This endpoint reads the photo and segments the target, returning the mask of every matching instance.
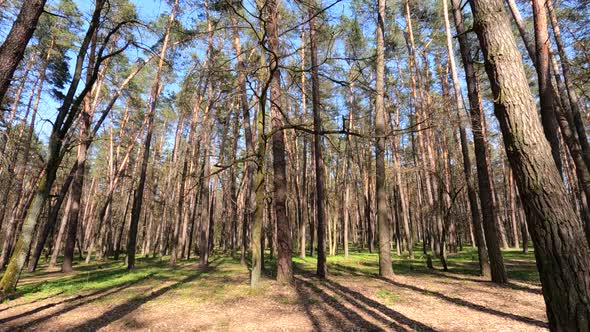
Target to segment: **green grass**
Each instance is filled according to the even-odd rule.
[[[378,275],[378,254],[353,248],[347,259],[342,255],[327,257],[328,270],[331,275],[343,276],[348,275],[359,276]],[[539,283],[539,276],[535,264],[534,253],[532,249],[526,254],[517,249],[503,250],[503,255],[507,267],[509,279],[532,283]],[[433,272],[426,266],[427,257],[423,254],[421,245],[417,244],[414,249],[414,259],[409,258],[409,254],[405,252],[400,256],[392,252],[394,272],[399,275],[428,274]],[[447,261],[449,272],[469,276],[479,276],[479,267],[477,249],[465,246],[462,252],[448,254]],[[294,256],[293,261],[297,269],[309,271],[314,271],[318,260],[314,257],[307,257],[303,259]],[[432,257],[433,264],[436,270],[442,270],[442,265],[436,257]]]
[[[168,257],[158,258],[141,258],[137,260],[136,268],[128,272],[123,259],[116,261],[95,262],[87,265],[82,263],[75,264],[75,273],[68,275],[61,275],[41,269],[33,274],[23,274],[24,279],[19,285],[17,290],[19,297],[30,298],[40,298],[58,295],[86,294],[108,290],[130,284],[150,282],[154,284],[166,282],[176,282],[174,288],[180,297],[193,298],[196,291],[210,299],[224,301],[247,296],[264,296],[265,292],[264,288],[252,290],[247,283],[247,270],[239,264],[239,259],[217,254],[211,261],[216,268],[199,272],[198,278],[188,284],[181,281],[195,275],[196,260],[181,261],[175,269],[168,266]],[[341,255],[327,257],[329,275],[347,277],[372,277],[378,275],[378,254],[351,248],[349,258]],[[510,280],[539,284],[539,279],[532,250],[525,254],[518,250],[508,250],[503,252]],[[426,257],[422,252],[421,247],[417,245],[414,251],[415,257],[411,260],[406,252],[399,256],[392,252],[394,270],[397,275],[414,275],[440,273],[442,269],[439,260],[433,257],[436,272],[426,268]],[[447,255],[449,272],[467,277],[478,275],[479,269],[476,249],[465,247],[463,251]],[[297,273],[315,271],[317,262],[316,256],[303,259],[294,255],[293,261]],[[276,261],[266,251],[265,256],[265,275],[272,279],[276,272]],[[390,304],[400,299],[386,291],[381,291],[376,295]],[[243,282],[229,284],[237,276],[241,277]]]
[[[75,272],[70,275],[63,275],[56,277],[59,272],[52,272],[41,269],[33,273],[23,273],[24,280],[17,286],[17,296],[26,298],[31,296],[40,297],[49,296],[53,294],[66,295],[97,292],[103,290],[107,290],[125,285],[148,281],[160,282],[170,280],[178,280],[194,274],[194,270],[182,268],[190,262],[184,262],[177,268],[169,268],[167,258],[162,259],[158,258],[138,258],[135,270],[128,271],[124,260],[115,261],[97,262],[89,264],[75,264]]]
[[[399,301],[400,299],[398,295],[392,293],[391,291],[387,290],[379,290],[377,293],[377,297],[384,300],[387,305],[392,305]]]

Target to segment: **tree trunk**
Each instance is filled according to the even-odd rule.
[[[166,57],[166,53],[170,37],[172,27],[178,6],[178,0],[175,1],[171,11],[163,42],[160,53],[160,58],[155,78],[151,88],[150,99],[148,102],[147,118],[147,133],[144,143],[144,147],[139,179],[137,188],[135,191],[131,213],[131,217],[128,235],[127,250],[127,266],[128,270],[134,269],[135,263],[135,258],[137,239],[137,231],[142,207],[144,190],[150,153],[150,148],[152,139],[156,104],[162,88],[161,82],[161,74],[163,65]]]
[[[254,178],[255,207],[251,220],[251,254],[252,252],[250,283],[252,287],[257,287],[259,283],[263,264],[263,223],[265,204],[265,198],[266,142],[266,138],[265,134],[266,128],[265,120],[266,114],[266,102],[268,85],[264,85],[264,82],[268,82],[269,78],[266,71],[260,70],[258,74],[258,78],[261,87],[259,91],[258,110],[256,116],[256,133],[257,137],[256,142],[256,172]],[[267,64],[266,60],[264,56],[259,56],[261,68],[266,68]]]
[[[499,283],[503,283],[507,282],[507,276],[503,262],[498,240],[498,233],[495,221],[489,170],[488,165],[488,156],[487,145],[484,133],[485,132],[482,107],[480,97],[479,85],[476,77],[472,59],[469,53],[469,47],[465,30],[463,26],[462,17],[458,0],[453,0],[454,17],[458,35],[463,63],[467,80],[469,104],[470,104],[470,114],[474,143],[480,198],[485,240],[488,251],[492,281]],[[482,237],[477,234],[480,230],[479,225],[474,225],[478,240],[481,244],[482,249],[484,249]],[[478,247],[480,258],[484,255]],[[485,274],[485,264],[482,268]]]
[[[32,0],[22,2],[22,6],[18,15],[13,25],[4,42],[0,47],[0,103],[2,102],[10,85],[15,72],[24,55],[28,43],[37,27],[38,20],[43,11],[46,0]]]
[[[300,245],[300,258],[305,259],[306,257],[306,228],[308,221],[308,210],[307,165],[307,149],[308,143],[307,136],[305,133],[303,136],[302,160],[301,171],[301,187],[299,200],[302,202],[300,206],[301,211],[299,211],[300,219],[299,229]],[[305,53],[306,47],[301,47],[301,70],[302,68],[301,77],[301,116],[304,121],[307,117],[307,104],[305,66]],[[302,26],[301,41],[301,45],[305,45],[305,26]]]
[[[277,242],[278,246],[277,259],[277,281],[285,283],[291,283],[293,278],[291,255],[291,233],[289,221],[287,217],[286,208],[287,181],[286,172],[285,149],[285,133],[282,128],[283,124],[282,106],[280,82],[279,52],[278,17],[278,0],[270,0],[266,2],[268,13],[268,19],[266,23],[266,27],[268,36],[268,43],[270,67],[270,96],[272,127],[273,132],[272,139],[273,181],[273,204],[277,227]]]
[[[556,331],[587,330],[590,318],[590,257],[582,229],[574,210],[569,201],[558,170],[552,160],[550,147],[543,134],[541,123],[536,118],[537,111],[535,102],[530,90],[521,57],[512,33],[510,25],[501,0],[469,0],[474,14],[474,29],[477,34],[486,60],[485,65],[492,89],[496,116],[499,122],[508,158],[514,173],[523,202],[531,235],[535,244],[535,252],[551,329]]]
[[[468,145],[466,135],[462,120],[464,109],[464,101],[460,91],[460,87],[455,67],[454,55],[447,11],[447,0],[443,0],[445,24],[447,33],[447,45],[451,67],[451,71],[457,109],[457,118],[459,119],[460,133],[460,138],[463,161],[463,169],[465,176],[467,187],[467,191],[478,253],[480,269],[480,275],[487,277],[491,276],[490,266],[488,260],[488,254],[482,229],[478,198],[472,178],[472,171]],[[465,68],[465,74],[467,78],[468,90],[471,92],[473,88],[474,76],[474,69],[470,57],[462,19],[462,15],[459,6],[459,0],[452,0],[454,19],[459,41],[461,53]],[[473,98],[469,97],[470,104],[477,98],[476,105],[479,105],[479,97]],[[471,105],[472,108],[477,106]]]
[[[84,139],[85,135],[81,133],[81,141],[78,147],[76,164],[78,165],[72,184],[69,200],[71,200],[68,214],[66,218],[68,218],[65,242],[64,254],[64,258],[62,266],[62,272],[69,273],[73,271],[72,267],[74,256],[74,252],[76,236],[78,226],[83,185],[85,168],[86,156],[88,145]],[[89,124],[90,118],[87,123],[84,119],[85,124],[83,126],[87,128],[86,124]],[[82,128],[82,132],[86,129]]]
[[[83,65],[91,38],[98,27],[105,0],[97,0],[90,24],[77,54],[75,69],[67,93],[54,121],[48,144],[48,156],[35,190],[25,214],[22,230],[13,252],[9,265],[0,282],[0,300],[14,291],[28,255],[36,226],[43,207],[50,194],[51,188],[56,178],[56,174],[63,157],[62,151],[63,141],[71,128],[81,103],[92,87],[96,79],[97,71],[94,71],[91,78],[80,93],[75,97],[81,77]]]
[[[322,148],[320,131],[322,130],[322,121],[320,111],[319,75],[317,57],[317,46],[315,20],[317,5],[315,1],[309,10],[310,42],[310,62],[312,70],[312,105],[314,136],[314,157],[316,194],[315,197],[315,208],[317,224],[317,266],[316,273],[319,278],[326,278],[327,273],[326,256],[326,244],[325,246],[326,234],[325,205],[325,185],[324,166],[322,156]]]
[[[385,18],[385,0],[378,0],[378,13],[376,39],[376,48],[377,56],[376,60],[375,117],[376,153],[375,158],[376,162],[375,171],[375,185],[377,205],[377,222],[379,241],[379,276],[386,278],[390,278],[394,275],[392,266],[391,253],[391,238],[390,225],[388,216],[385,169],[386,121],[384,99],[384,75],[385,69],[384,42],[385,26],[384,22]]]

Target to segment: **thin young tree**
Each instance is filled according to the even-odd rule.
[[[452,0],[454,18],[466,80],[468,90],[469,110],[473,135],[480,203],[481,203],[481,212],[484,232],[479,236],[480,227],[474,224],[477,242],[481,244],[478,248],[478,252],[481,259],[480,263],[484,272],[489,268],[492,280],[499,283],[505,282],[507,278],[499,245],[498,234],[495,220],[489,169],[488,162],[489,155],[485,133],[485,126],[483,108],[481,102],[480,87],[477,79],[464,24],[459,0]],[[489,254],[489,265],[485,258]]]
[[[170,38],[171,30],[175,19],[176,13],[178,9],[179,1],[175,0],[171,10],[165,33],[164,38],[160,52],[160,58],[158,64],[155,78],[152,84],[150,95],[146,112],[147,120],[147,131],[144,143],[143,153],[138,184],[134,194],[127,244],[127,268],[130,270],[135,267],[135,257],[137,241],[137,233],[143,200],[144,191],[151,146],[153,133],[155,110],[162,87],[161,81],[162,71]]]

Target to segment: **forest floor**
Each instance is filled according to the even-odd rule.
[[[425,257],[420,257],[420,251],[414,260],[394,255],[395,278],[391,281],[378,278],[378,255],[354,252],[347,258],[340,256],[328,257],[329,278],[323,282],[314,277],[315,258],[294,258],[296,272],[294,286],[279,285],[269,273],[256,290],[249,287],[249,271],[236,259],[223,255],[214,255],[208,268],[200,269],[196,261],[184,261],[175,268],[168,267],[167,259],[139,259],[138,268],[128,274],[122,261],[98,262],[90,265],[80,264],[75,266],[77,272],[68,275],[42,268],[38,272],[23,275],[19,284],[17,297],[0,304],[0,331],[36,330],[41,331],[133,331],[137,330],[168,331],[216,330],[223,331],[374,331],[378,330],[457,331],[534,331],[547,329],[547,320],[533,253],[524,254],[516,250],[504,251],[504,257],[511,281],[508,285],[498,286],[478,276],[477,251],[469,248],[458,254],[449,255],[449,272],[425,268]],[[272,271],[272,261],[266,261],[267,271]]]

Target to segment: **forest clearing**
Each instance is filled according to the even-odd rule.
[[[272,279],[273,261],[266,262],[267,270],[259,288],[253,289],[248,286],[249,271],[236,259],[223,255],[213,257],[208,267],[200,270],[195,260],[184,262],[175,269],[170,268],[166,259],[139,259],[138,268],[128,275],[122,262],[104,262],[78,268],[76,274],[65,276],[60,271],[35,273],[21,277],[21,295],[0,307],[0,329],[8,331],[34,330],[45,331],[87,331],[100,329],[106,331],[141,330],[299,331],[304,330],[328,331],[379,330],[453,331],[545,331],[548,327],[538,276],[531,253],[525,254],[515,250],[505,251],[504,255],[511,282],[500,287],[478,276],[477,252],[471,248],[449,258],[449,272],[427,269],[423,258],[394,258],[396,279],[392,281],[379,279],[375,254],[360,253],[353,249],[349,258],[338,256],[328,258],[329,281],[314,277],[315,259],[294,259],[295,279],[292,287],[283,287]]]
[[[590,36],[590,1],[579,0],[0,0],[0,331],[517,331],[590,332]]]

